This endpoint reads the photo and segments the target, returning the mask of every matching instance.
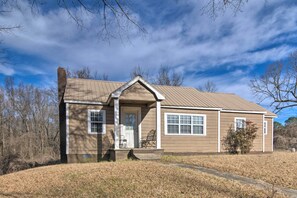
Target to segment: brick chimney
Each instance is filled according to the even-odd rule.
[[[58,85],[58,94],[59,102],[60,104],[63,97],[65,90],[67,82],[67,78],[65,69],[61,67],[58,67],[57,71]]]

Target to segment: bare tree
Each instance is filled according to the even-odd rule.
[[[6,5],[12,2],[13,0],[12,1],[2,0],[0,3],[0,16],[3,16],[11,12],[11,10],[10,6],[7,7]],[[15,29],[20,27],[20,25],[8,25],[2,26],[4,25],[0,24],[0,33],[10,33]]]
[[[83,16],[85,14],[89,16],[91,15],[96,18],[99,30],[98,36],[103,39],[120,38],[127,35],[126,33],[130,31],[133,27],[137,29],[140,33],[146,33],[145,28],[140,25],[134,16],[130,12],[130,7],[127,1],[113,0],[56,0],[56,6],[57,6],[65,10],[73,21],[77,24],[79,28],[85,28],[85,20]],[[51,4],[53,0],[28,0],[29,5],[33,13],[38,12],[44,8],[47,9],[46,7],[51,1]],[[2,0],[0,3],[0,14],[5,13],[7,8],[11,10],[16,9],[20,9],[19,0]],[[2,27],[3,31],[8,30],[15,27]],[[0,30],[1,32],[1,25]]]
[[[93,75],[92,77],[91,72],[89,68],[88,67],[84,67],[81,69],[75,70],[71,70],[68,68],[67,67],[66,74],[67,72],[67,77],[72,78],[76,78],[89,79],[93,79]]]
[[[81,28],[84,28],[84,19],[82,16],[83,13],[90,15],[96,16],[99,26],[100,30],[100,34],[97,35],[107,40],[118,37],[121,38],[126,35],[125,34],[131,30],[130,24],[135,28],[141,33],[147,33],[146,29],[141,25],[133,15],[130,8],[129,1],[125,0],[124,1],[116,0],[56,0],[56,5],[65,10],[73,21]],[[227,8],[233,9],[235,14],[240,11],[244,4],[248,2],[248,0],[209,0],[202,8],[203,13],[208,13],[211,17],[216,18],[220,12],[224,12]],[[2,0],[0,3],[0,15],[9,12],[15,8],[20,9],[19,0]],[[30,7],[32,12],[37,12],[44,7],[48,5],[47,3],[54,1],[52,0],[28,0]],[[7,27],[0,27],[0,32],[9,31],[14,28],[18,28],[19,25]],[[9,7],[9,10],[5,9]]]
[[[167,66],[161,66],[158,71],[156,78],[153,82],[155,84],[162,85],[177,86],[181,86],[183,82],[183,75],[174,71]]]
[[[83,68],[76,70],[71,70],[68,68],[67,67],[66,74],[67,72],[67,77],[72,78],[91,79],[104,80],[108,80],[108,75],[104,73],[100,75],[99,75],[97,71],[96,71],[92,73],[89,67],[83,67]]]
[[[251,82],[250,86],[255,95],[259,97],[260,102],[267,100],[274,109],[276,113],[286,108],[297,107],[297,51],[291,54],[289,62],[285,63],[281,61],[276,62],[270,65],[262,76],[254,78]]]
[[[95,71],[94,78],[94,79],[101,80],[109,80],[108,74],[104,73],[103,74],[99,74],[96,72]]]
[[[217,88],[215,83],[211,81],[207,81],[203,86],[200,86],[196,89],[203,92],[217,92]]]
[[[240,9],[249,1],[247,0],[210,0],[203,6],[202,10],[203,14],[207,14],[211,17],[215,19],[216,18],[219,16],[219,13],[224,12],[228,9],[232,9],[235,15],[239,12],[243,11]]]
[[[12,78],[8,78],[6,81],[5,89],[0,86],[0,129],[1,141],[0,139],[1,156],[13,154],[18,154],[24,159],[29,160],[33,160],[37,158],[40,160],[45,157],[50,158],[58,158],[59,149],[58,136],[58,125],[57,94],[52,94],[52,89],[41,89],[29,84],[27,85],[21,83],[16,86]]]
[[[134,68],[130,74],[131,79],[132,79],[137,76],[141,76],[143,78],[148,81],[150,81],[150,74],[148,70],[143,68],[144,67],[138,66],[134,67]]]

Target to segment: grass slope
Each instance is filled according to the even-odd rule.
[[[279,186],[297,189],[297,153],[283,152],[276,152],[272,154],[262,154],[254,155],[256,154],[244,155],[212,155],[190,156],[164,156],[162,160],[169,162],[177,162],[202,166],[228,172],[253,178],[260,179],[269,183],[278,185]]]
[[[122,162],[109,162],[81,164],[67,164],[36,168],[6,175],[0,177],[0,196],[3,197],[267,197],[266,192],[257,190],[250,186],[242,185],[236,182],[226,180],[199,172],[170,166],[155,162],[131,161],[126,161]]]

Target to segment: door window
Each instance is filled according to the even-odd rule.
[[[135,113],[126,113],[125,116],[125,126],[126,128],[124,129],[129,130],[134,130],[135,127],[136,117]]]

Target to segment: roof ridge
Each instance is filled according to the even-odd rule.
[[[107,80],[94,79],[78,78],[66,78],[68,79],[75,80],[90,81],[101,82],[114,83],[122,83],[124,84],[130,81],[130,80],[126,82],[125,81],[121,81]],[[153,86],[160,87],[175,87],[184,88],[195,89],[194,87],[186,86],[182,86],[166,85],[162,85],[154,84],[149,82],[147,82]]]

